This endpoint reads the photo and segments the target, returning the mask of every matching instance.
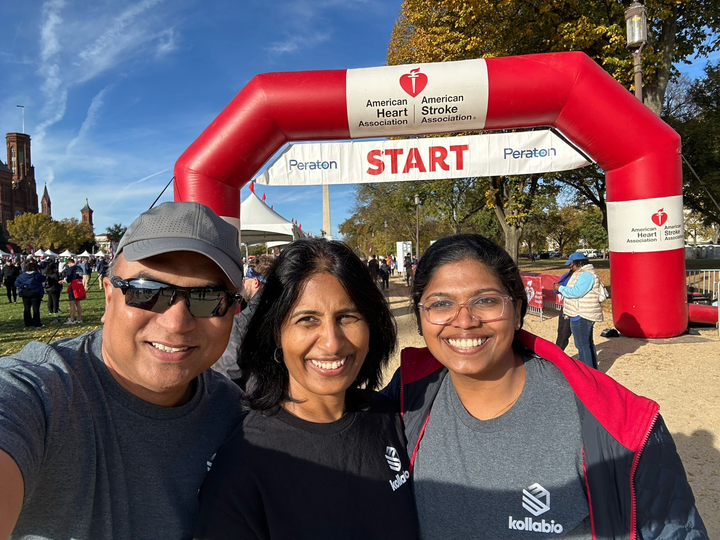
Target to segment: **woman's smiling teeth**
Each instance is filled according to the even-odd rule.
[[[154,342],[150,344],[155,348],[164,352],[173,353],[182,352],[187,350],[191,347],[185,347],[179,348],[166,346],[162,344]]]
[[[337,369],[345,364],[347,357],[331,362],[317,361],[319,360],[310,359],[310,361],[313,365],[322,369],[330,370],[333,369]]]
[[[488,338],[470,339],[456,339],[448,338],[446,341],[452,346],[456,348],[462,348],[467,349],[477,347],[481,345],[486,342]]]

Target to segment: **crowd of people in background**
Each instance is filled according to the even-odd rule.
[[[8,304],[17,304],[20,297],[24,310],[24,324],[26,328],[38,328],[43,326],[40,312],[43,299],[46,301],[47,315],[58,318],[61,314],[61,294],[65,286],[67,294],[69,315],[64,324],[82,324],[82,307],[80,303],[85,297],[90,286],[93,272],[97,273],[98,287],[103,290],[103,278],[106,274],[111,257],[102,256],[80,257],[76,260],[72,257],[61,257],[57,258],[50,256],[37,257],[33,255],[23,256],[5,257],[2,268],[2,283],[5,288]]]

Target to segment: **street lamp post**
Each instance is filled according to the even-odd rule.
[[[415,194],[416,217],[416,259],[419,260],[419,223],[419,219],[420,199],[419,195]]]
[[[387,220],[384,221],[385,240],[385,255],[388,255],[389,253],[387,245]]]
[[[647,12],[643,3],[639,1],[635,1],[630,5],[625,14],[627,37],[627,46],[633,56],[634,66],[634,75],[635,95],[641,102],[643,101],[642,84],[642,61],[641,56],[643,47],[647,44]]]

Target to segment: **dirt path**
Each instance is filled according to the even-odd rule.
[[[670,339],[602,338],[599,332],[612,325],[611,317],[606,312],[606,321],[596,325],[594,334],[601,370],[637,394],[647,396],[660,404],[663,416],[673,436],[685,467],[697,501],[697,505],[711,538],[720,538],[720,338],[716,329],[701,330],[699,335],[686,335]],[[399,363],[399,352],[404,346],[424,347],[423,338],[418,335],[414,316],[409,313],[409,302],[407,289],[401,279],[393,278],[388,298],[398,324],[399,346],[388,373],[392,375]],[[538,316],[527,314],[524,329],[554,342],[557,328],[557,314],[551,311],[542,323]],[[572,356],[578,354],[571,340],[566,352]]]

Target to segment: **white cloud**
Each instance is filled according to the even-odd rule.
[[[73,149],[76,144],[85,137],[96,121],[100,109],[103,105],[105,95],[110,87],[106,87],[97,94],[92,100],[85,119],[82,124],[77,136],[67,145],[67,150],[68,152]]]
[[[174,28],[169,28],[160,34],[157,39],[158,42],[156,52],[156,56],[159,57],[164,56],[173,52],[178,49],[175,36]]]
[[[166,168],[162,170],[144,177],[138,180],[132,182],[127,185],[121,190],[117,194],[115,198],[107,206],[108,211],[116,202],[122,198],[125,198],[129,196],[134,196],[137,192],[137,190],[133,190],[133,192],[126,194],[127,190],[131,187],[144,182],[149,179],[164,173],[171,169],[170,168]],[[156,189],[153,186],[152,190]]]
[[[60,45],[55,31],[58,26],[62,24],[63,20],[60,16],[60,12],[65,6],[64,0],[49,0],[43,6],[42,10],[44,21],[40,30],[41,61],[45,63],[53,56],[60,52]]]
[[[318,33],[302,35],[300,34],[294,35],[283,41],[279,42],[272,42],[268,48],[269,54],[277,55],[295,52],[304,49],[309,49],[331,39],[331,32],[318,32]]]
[[[164,0],[145,0],[135,5],[131,6],[114,19],[114,24],[95,40],[93,44],[79,53],[79,57],[87,61],[105,54],[108,50],[112,51],[116,48],[118,40],[123,40],[127,34],[122,32],[132,25],[135,19],[149,9]]]

